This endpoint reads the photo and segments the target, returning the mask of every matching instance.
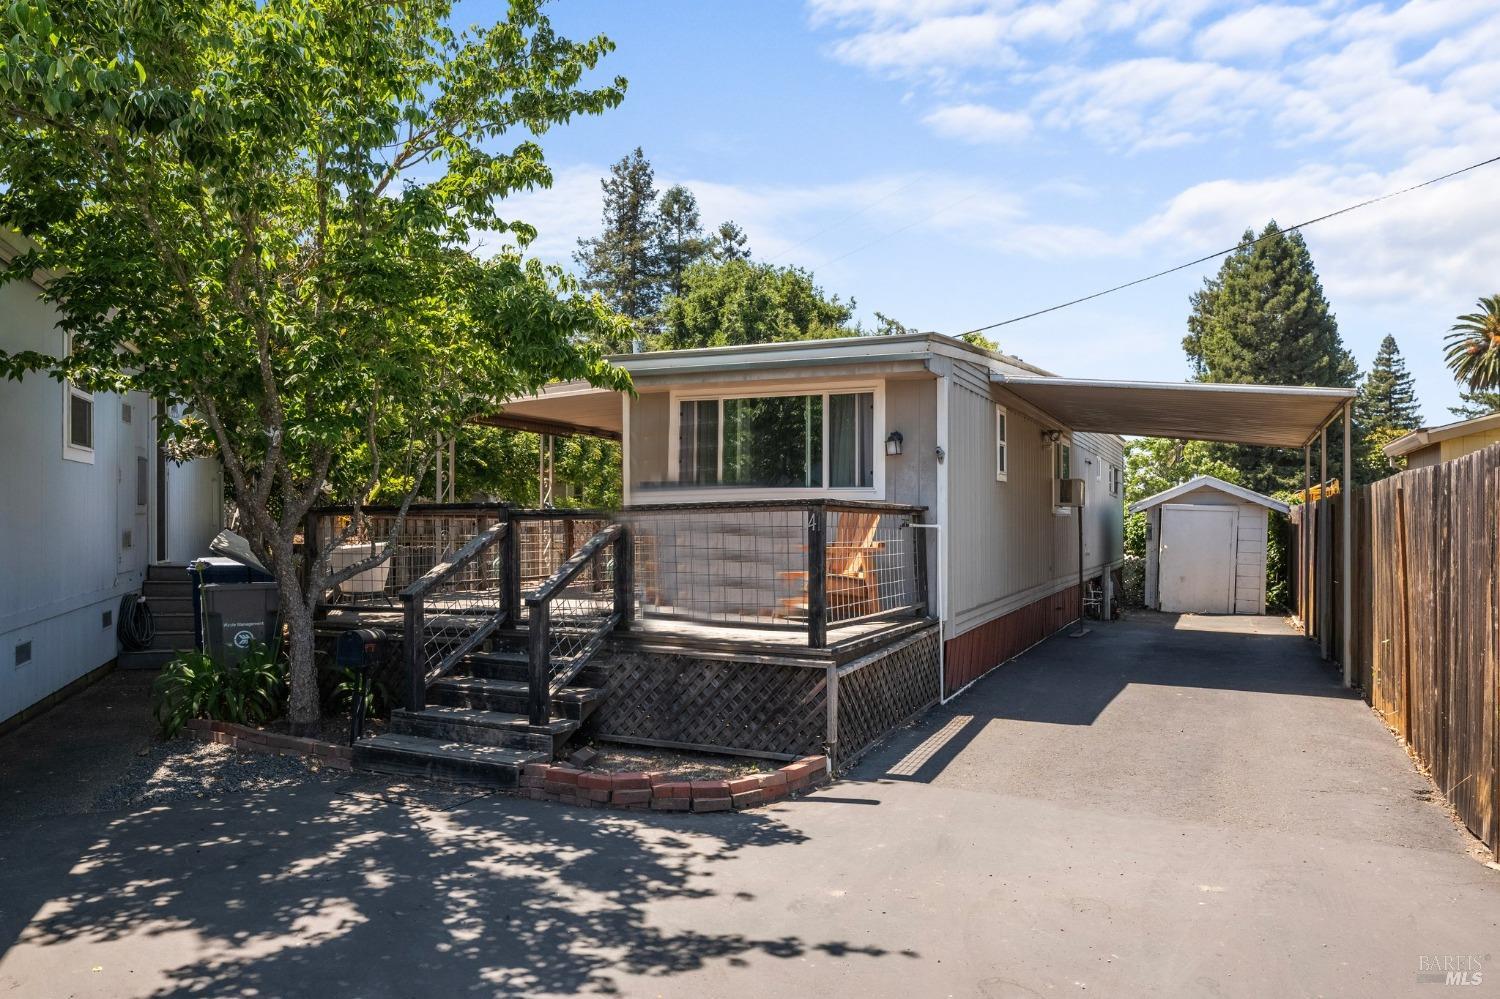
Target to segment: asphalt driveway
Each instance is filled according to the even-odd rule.
[[[0,812],[0,993],[22,996],[426,996],[430,995],[841,996],[1433,995],[1424,958],[1465,958],[1484,980],[1460,995],[1500,992],[1500,873],[1482,864],[1397,744],[1360,701],[1342,692],[1311,646],[1274,619],[1142,617],[1044,643],[867,758],[850,778],[808,798],[755,813],[693,816],[609,814],[451,789],[355,779],[121,811]],[[2,759],[24,729],[0,740]]]

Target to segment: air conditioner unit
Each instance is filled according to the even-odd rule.
[[[1080,507],[1084,506],[1085,484],[1083,479],[1075,479],[1055,480],[1055,492],[1054,505],[1060,507]]]

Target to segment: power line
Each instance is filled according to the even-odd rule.
[[[768,264],[800,247],[815,240],[867,212],[876,206],[904,192],[923,180],[922,176],[917,176],[899,187],[872,201],[808,236],[786,247],[781,251],[765,259]]]
[[[1269,233],[1236,245],[1155,273],[1063,303],[966,331],[963,335],[981,333],[1076,305],[1208,262],[1253,245],[1269,237]],[[1500,161],[1500,156],[1495,156],[1414,185],[1366,200],[1305,221],[1281,230],[1282,233],[1293,232],[1323,221],[1421,189]]]
[[[945,212],[978,197],[983,192],[976,191],[944,205],[936,210],[894,230],[885,233],[857,246],[842,254],[827,259],[817,266],[823,267],[842,260],[894,236],[931,221]]]

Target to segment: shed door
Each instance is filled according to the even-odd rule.
[[[1159,590],[1161,611],[1199,613],[1231,613],[1233,609],[1235,569],[1235,552],[1238,512],[1234,507],[1220,507],[1165,504],[1162,513],[1159,554]]]

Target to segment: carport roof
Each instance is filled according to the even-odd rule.
[[[992,372],[991,380],[1073,431],[1194,439],[1254,445],[1301,448],[1355,396],[1355,390],[1339,388],[1184,382],[1136,382],[1024,376]]]

